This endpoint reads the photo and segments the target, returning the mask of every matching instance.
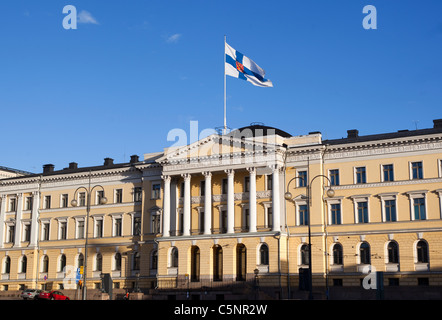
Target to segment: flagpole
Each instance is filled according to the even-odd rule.
[[[225,135],[227,132],[227,128],[226,111],[226,55],[225,51],[226,45],[226,35],[224,35],[224,125],[223,134]]]

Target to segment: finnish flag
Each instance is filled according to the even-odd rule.
[[[253,61],[236,50],[226,43],[225,44],[225,74],[233,77],[242,79],[251,82],[253,85],[263,87],[274,87],[271,81],[265,78],[265,71],[260,67]]]

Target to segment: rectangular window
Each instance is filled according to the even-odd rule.
[[[61,199],[61,207],[63,208],[67,208],[68,206],[68,194],[62,194]]]
[[[272,190],[273,178],[274,177],[270,174],[266,176],[267,178],[266,177],[267,181],[266,179],[267,183],[267,190]]]
[[[51,207],[51,196],[45,196],[44,199],[44,208],[46,209],[50,209]]]
[[[272,228],[273,226],[273,211],[272,207],[268,207],[267,210],[267,226],[268,228]]]
[[[123,198],[122,197],[123,195],[122,194],[123,190],[121,189],[116,189],[115,192],[115,203],[122,203]]]
[[[85,235],[84,229],[85,230],[84,226],[84,221],[79,220],[78,222],[77,220],[77,239],[83,239]]]
[[[412,179],[423,179],[423,166],[422,162],[413,162],[411,163]]]
[[[250,177],[248,176],[247,175],[244,179],[243,193],[244,192],[249,192],[250,190]]]
[[[366,202],[358,202],[357,204],[358,218],[358,222],[361,223],[368,223],[368,203]]]
[[[299,225],[308,225],[308,209],[307,205],[300,205],[299,208]]]
[[[114,219],[114,236],[121,236],[122,234],[122,218],[120,217]]]
[[[227,231],[227,212],[226,210],[222,210],[221,212],[220,225],[220,232],[222,233],[226,233]]]
[[[29,242],[30,240],[31,225],[28,223],[23,225],[23,241],[25,242]]]
[[[160,233],[160,215],[156,213],[155,213],[151,215],[151,229],[152,233],[156,234]]]
[[[8,241],[9,243],[13,243],[14,242],[15,234],[15,225],[9,225],[8,228]]]
[[[142,200],[142,187],[135,187],[134,190],[134,202],[141,202]]]
[[[392,222],[397,221],[396,212],[396,200],[385,200],[385,218],[387,222]]]
[[[134,216],[133,221],[133,234],[134,236],[138,236],[141,235],[141,217],[139,216]]]
[[[415,198],[414,200],[413,198],[414,212],[415,220],[426,220],[425,200],[424,198]]]
[[[306,187],[308,183],[307,180],[307,171],[299,171],[298,174],[299,179],[297,179],[298,181],[298,187]]]
[[[49,222],[46,222],[42,224],[42,240],[49,240],[49,232],[50,226]]]
[[[25,210],[32,210],[33,201],[33,197],[26,197],[25,202]]]
[[[222,194],[227,194],[228,190],[227,191],[228,187],[228,180],[226,179],[222,179]]]
[[[95,237],[97,238],[101,238],[103,235],[103,219],[97,219],[95,222]]]
[[[61,240],[65,240],[67,237],[67,222],[65,221],[61,221],[59,227],[59,239]]]
[[[79,206],[85,206],[86,204],[86,193],[84,192],[80,192],[79,195]]]
[[[358,167],[355,169],[356,179],[356,183],[359,184],[365,184],[366,182],[366,168],[364,167]]]
[[[159,184],[153,184],[152,187],[152,191],[151,198],[154,199],[160,199],[161,193],[161,185]]]
[[[336,224],[341,224],[341,205],[339,204],[332,204],[331,207],[331,224],[335,225]]]
[[[96,205],[100,205],[103,197],[104,197],[104,190],[98,190],[96,193]]]
[[[332,186],[338,186],[340,185],[339,176],[339,170],[337,169],[332,169],[334,170],[330,170],[330,181]]]
[[[200,183],[200,196],[205,196],[205,180],[202,180]]]
[[[394,181],[394,174],[393,165],[391,164],[387,165],[383,165],[383,181],[385,182],[390,181]]]
[[[16,198],[10,198],[9,201],[9,212],[15,212],[16,210],[16,202],[17,204]]]

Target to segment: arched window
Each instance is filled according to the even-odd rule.
[[[213,247],[213,280],[216,281],[222,281],[223,275],[223,251],[221,245],[217,245]]]
[[[260,260],[259,259],[260,265],[268,265],[269,263],[269,249],[267,245],[268,244],[262,243],[259,250],[259,254]]]
[[[360,246],[359,252],[360,258],[360,264],[371,264],[371,257],[370,250],[370,246],[367,242],[363,242]]]
[[[153,250],[151,254],[151,269],[153,270],[157,270],[158,268],[158,252],[157,250]]]
[[[343,249],[341,244],[337,243],[333,246],[333,264],[336,265],[342,265],[343,263]]]
[[[246,248],[244,244],[238,244],[236,252],[237,252],[237,262],[236,260],[237,268],[237,275],[236,280],[239,281],[245,281],[246,279],[246,270],[247,272],[246,263],[247,259],[246,258]]]
[[[114,271],[121,271],[121,254],[118,252],[116,252],[114,256]]]
[[[175,247],[173,247],[170,253],[170,267],[174,268],[178,267],[178,249]]]
[[[135,252],[133,256],[133,261],[132,270],[140,270],[140,254],[139,252]]]
[[[99,253],[97,253],[95,259],[95,270],[93,271],[102,271],[102,255]]]
[[[301,265],[309,265],[309,251],[308,246],[307,244],[303,244],[301,247],[300,253],[301,261]]]
[[[49,263],[49,259],[47,255],[45,255],[42,260],[42,269],[41,269],[43,273],[47,273],[48,271]]]
[[[393,241],[392,241],[390,242],[389,242],[387,247],[388,255],[388,263],[399,263],[399,250],[397,242]]]
[[[26,273],[27,271],[27,258],[24,254],[21,258],[20,265],[20,273]]]
[[[417,262],[420,263],[428,263],[429,261],[428,249],[428,245],[426,241],[422,240],[421,240],[416,244]]]
[[[192,246],[191,249],[191,281],[195,282],[199,281],[200,271],[200,249],[196,246]]]
[[[6,256],[4,260],[4,272],[2,273],[6,274],[10,274],[10,272],[11,260],[9,256]]]
[[[63,254],[62,254],[59,259],[59,270],[57,271],[61,272],[65,270],[64,269],[66,265],[66,256]]]

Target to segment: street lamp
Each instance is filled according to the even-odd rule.
[[[96,185],[91,188],[91,177],[89,173],[89,183],[88,188],[82,186],[77,188],[74,193],[74,198],[71,202],[72,207],[77,207],[78,203],[76,199],[77,192],[81,189],[85,189],[87,197],[86,206],[87,215],[86,218],[86,225],[85,250],[84,262],[83,275],[83,295],[82,299],[86,301],[86,288],[87,266],[87,257],[88,249],[87,251],[88,241],[88,226],[91,202],[91,198],[92,192],[96,187],[101,188],[104,196],[100,197],[99,204],[103,205],[107,203],[107,199],[104,195],[104,188],[100,185]]]
[[[329,187],[326,193],[328,197],[333,198],[335,195],[335,191],[331,187],[331,181],[327,176],[323,175],[318,175],[313,177],[310,182],[307,186],[307,199],[308,203],[307,208],[308,232],[308,254],[309,276],[309,300],[313,299],[312,284],[312,268],[311,245],[311,219],[310,215],[311,197],[311,186],[314,180],[319,177],[322,177],[327,179],[329,183]],[[289,182],[287,186],[287,191],[284,195],[284,198],[289,201],[293,200],[293,195],[288,191],[291,182],[295,179],[301,179],[306,185],[306,180],[302,177],[293,177]]]

